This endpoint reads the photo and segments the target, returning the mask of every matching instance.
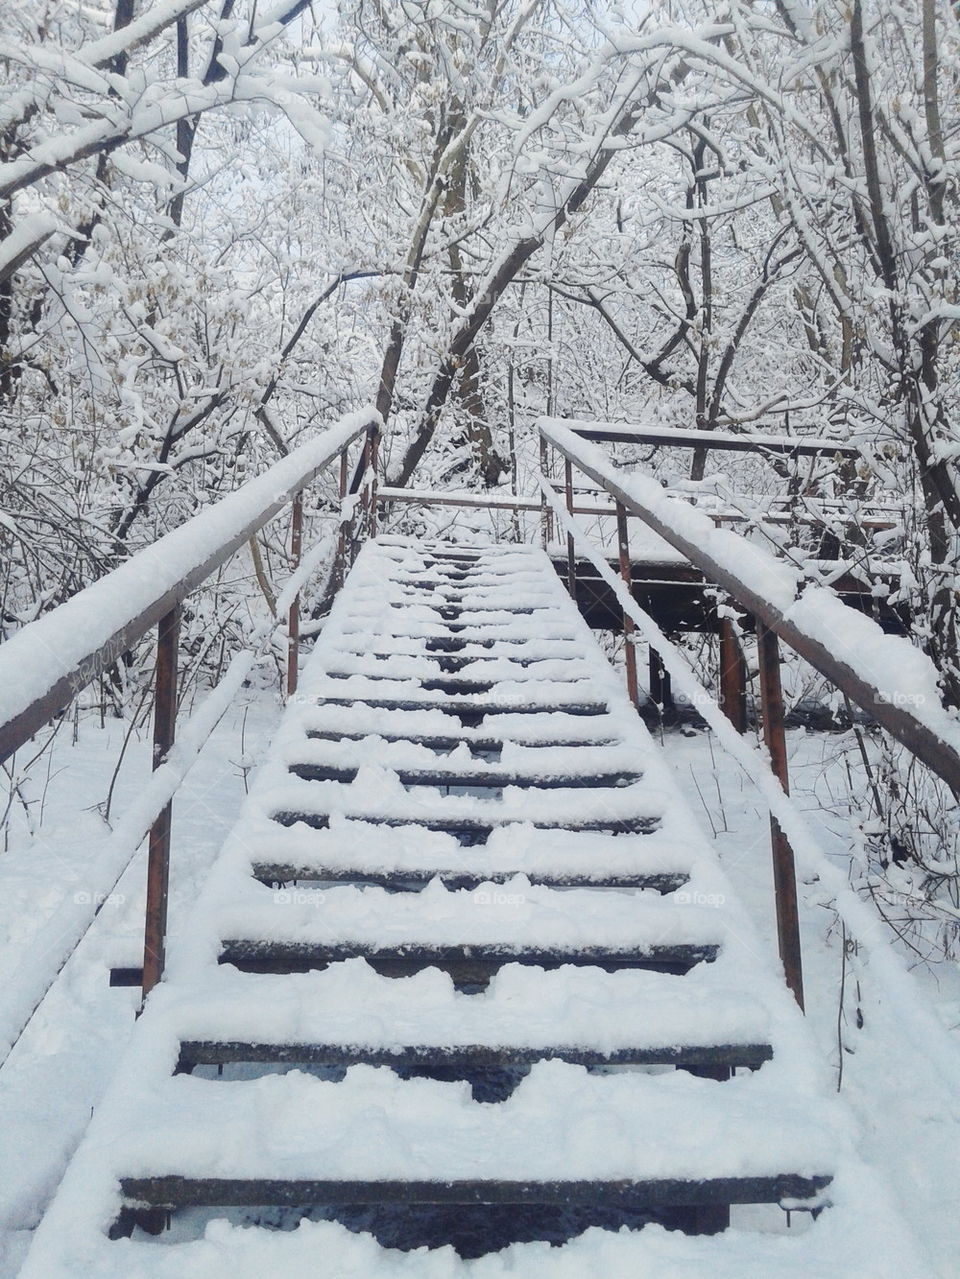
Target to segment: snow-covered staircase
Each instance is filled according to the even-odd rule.
[[[297,1231],[267,1229],[325,1211],[389,1241],[381,1205],[407,1213],[409,1242],[430,1205],[458,1205],[455,1217],[516,1204],[558,1212],[555,1239],[589,1226],[660,1221],[695,1234],[647,1229],[575,1238],[561,1248],[522,1243],[511,1252],[511,1275],[727,1274],[817,1274],[815,1260],[841,1257],[826,1214],[796,1239],[723,1233],[730,1204],[827,1202],[839,1161],[850,1159],[846,1118],[822,1092],[800,1017],[634,710],[543,553],[528,547],[460,548],[381,538],[365,547],[340,594],[250,796],[189,920],[173,936],[166,978],[150,997],[128,1053],[37,1235],[24,1276],[109,1275],[301,1275],[321,1257],[328,1275],[455,1275],[449,1252],[402,1257],[330,1220],[304,1220]],[[478,1275],[501,1274],[489,1257],[457,1264]],[[171,1213],[173,1228],[156,1242],[145,1236]],[[431,1222],[423,1241],[442,1242],[447,1227]]]

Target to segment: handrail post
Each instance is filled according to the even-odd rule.
[[[172,800],[164,808],[154,823],[149,835],[142,986],[142,996],[144,1000],[161,978],[164,970],[168,899]],[[174,743],[176,726],[178,657],[181,608],[178,604],[159,621],[154,699],[153,769],[160,767]]]
[[[296,692],[298,681],[300,619],[300,591],[298,590],[290,605],[288,620],[288,641],[286,690],[288,698]],[[303,516],[303,496],[302,491],[294,497],[291,509],[291,557],[294,573],[298,571],[301,562],[302,550]]]
[[[665,715],[673,713],[675,709],[675,705],[672,692],[672,684],[670,674],[666,669],[656,648],[650,647],[648,657],[649,692],[651,701],[657,706],[661,722]]]
[[[379,455],[380,432],[377,424],[373,424],[368,428],[365,444],[365,460],[367,475],[368,535],[371,540],[377,536],[377,471]]]
[[[633,619],[624,612],[622,621],[625,646],[625,655],[627,690],[631,701],[635,707],[639,707],[639,692],[637,674],[636,650],[633,640],[635,625]],[[627,591],[632,597],[632,577],[626,509],[621,502],[616,502],[616,519],[620,573]]]
[[[346,524],[346,530],[348,553],[348,561],[351,567],[356,559],[363,527],[368,517],[367,504],[367,494],[363,487],[367,467],[368,449],[368,438],[366,434],[360,447],[360,455],[348,485],[348,494],[352,499],[350,517]]]
[[[804,1005],[801,952],[796,880],[793,850],[775,817],[771,815],[771,838],[779,951],[787,983],[802,1010]],[[764,741],[770,756],[771,765],[785,792],[789,795],[789,785],[784,716],[784,706],[780,674],[779,645],[777,635],[758,619],[756,625]]]
[[[572,599],[576,602],[576,574],[575,543],[573,534],[568,527],[567,538],[567,583],[568,591]],[[574,504],[573,495],[572,472],[572,464],[569,459],[565,459],[564,464],[565,494],[567,512],[572,517]]]
[[[348,488],[348,450],[345,446],[340,455],[338,492],[340,507],[336,555],[333,579],[334,588],[339,589],[343,582],[347,549],[346,524],[342,515],[343,503],[346,497]]]
[[[746,664],[741,644],[732,617],[719,617],[719,698],[721,709],[739,734],[744,734],[747,729],[746,677]]]
[[[543,494],[541,508],[541,532],[544,550],[552,540],[554,528],[553,521],[553,512],[548,502],[545,494]],[[551,464],[547,441],[541,432],[539,444],[539,451],[540,469],[545,479],[551,480],[550,468]]]

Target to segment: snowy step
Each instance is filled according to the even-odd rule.
[[[504,606],[479,606],[452,604],[433,607],[427,606],[426,611],[436,614],[445,622],[479,627],[489,625],[500,625],[522,616],[546,615],[561,616],[563,611],[554,603],[531,603],[526,605]],[[394,602],[391,607],[401,609],[407,607],[404,603]]]
[[[572,964],[609,971],[636,968],[666,973],[685,973],[698,964],[715,960],[720,946],[712,943],[661,943],[648,940],[636,946],[594,945],[572,949],[519,941],[494,944],[384,944],[364,940],[329,943],[306,941],[253,940],[245,938],[227,938],[223,943],[219,961],[249,973],[297,973],[320,969],[352,959],[362,958],[379,973],[387,977],[406,976],[432,967],[446,973],[458,987],[482,987],[508,962],[550,969]]]
[[[643,1203],[683,1204],[772,1202],[813,1196],[830,1182],[841,1133],[830,1103],[782,1094],[782,1081],[761,1071],[720,1082],[678,1072],[656,1076],[633,1072],[593,1075],[582,1067],[554,1060],[536,1063],[508,1100],[492,1105],[474,1103],[468,1084],[419,1079],[401,1080],[391,1069],[361,1065],[349,1068],[342,1082],[324,1081],[300,1072],[223,1082],[183,1074],[149,1081],[131,1100],[126,1119],[136,1115],[136,1131],[116,1123],[110,1155],[126,1200],[160,1206],[348,1202],[583,1202],[603,1185]]]
[[[341,815],[388,826],[415,826],[427,831],[446,832],[456,836],[462,846],[469,847],[486,843],[496,828],[517,823],[522,819],[505,814],[496,819],[468,814],[435,815],[392,813],[373,814],[362,810],[345,814],[341,808]],[[606,819],[540,818],[531,820],[536,829],[635,835],[651,832],[658,827],[659,818],[638,815]],[[315,829],[328,829],[331,815],[318,808],[305,808],[299,804],[295,807],[276,809],[271,815],[275,822],[287,827],[300,823]],[[448,800],[456,797],[442,796]]]
[[[339,697],[348,693],[362,700],[368,692],[380,697],[394,691],[401,698],[422,695],[424,690],[442,692],[447,698],[458,692],[465,699],[472,697],[501,705],[521,705],[532,703],[542,705],[593,702],[586,685],[597,685],[590,675],[565,666],[560,675],[532,673],[522,667],[511,672],[495,671],[476,679],[468,675],[445,676],[435,670],[405,671],[403,661],[395,666],[370,663],[367,670],[349,670],[349,664],[341,664],[332,656],[323,674],[312,677],[304,692],[319,697]]]
[[[389,708],[370,706],[361,701],[347,705],[343,698],[338,705],[327,701],[315,701],[307,690],[298,697],[296,723],[304,736],[324,740],[382,738],[387,741],[413,741],[425,739],[449,742],[452,750],[462,742],[479,750],[484,742],[503,743],[508,740],[520,746],[539,747],[558,746],[609,746],[621,741],[620,726],[612,716],[569,716],[562,712],[552,712],[540,717],[512,713],[515,708],[504,708],[487,727],[459,724],[447,705],[431,705],[408,707],[393,705]],[[638,758],[650,755],[648,749],[633,752]]]
[[[301,971],[355,957],[365,958],[381,971],[408,972],[441,965],[462,981],[483,981],[508,961],[554,968],[563,963],[611,968],[644,966],[679,972],[716,958],[725,939],[726,919],[724,911],[646,892],[600,893],[590,889],[553,890],[517,876],[502,888],[492,884],[476,891],[449,891],[435,880],[421,894],[391,893],[376,887],[336,886],[328,889],[272,890],[247,879],[234,883],[229,904],[211,908],[210,925],[223,940],[220,960],[253,971]]]
[[[595,778],[601,786],[634,784],[644,777],[637,750],[617,743],[597,744],[582,741],[572,748],[553,743],[538,745],[496,740],[497,763],[489,763],[483,756],[495,739],[448,738],[450,752],[440,757],[415,738],[391,734],[388,738],[378,733],[355,735],[346,739],[331,730],[321,738],[312,730],[284,744],[279,752],[287,766],[315,765],[354,769],[368,764],[393,771],[427,771],[442,779],[434,784],[441,785],[469,774],[477,778],[477,785],[508,785],[504,778],[515,777],[518,785],[540,784],[551,787],[567,777],[572,785],[583,785]],[[486,747],[477,744],[486,740]]]
[[[527,704],[486,700],[450,697],[443,700],[426,696],[416,696],[417,690],[412,687],[408,695],[385,696],[365,689],[349,697],[338,695],[322,698],[325,703],[338,706],[352,706],[357,700],[368,706],[389,710],[414,710],[437,709],[448,715],[473,717],[502,714],[531,715],[601,716],[606,714],[608,709],[605,702],[583,702],[558,700],[555,696],[549,701]]]
[[[397,633],[392,637],[397,641],[422,639],[424,649],[428,652],[460,653],[469,648],[494,649],[502,645],[505,654],[522,646],[523,652],[527,654],[533,647],[542,647],[547,644],[561,645],[567,647],[575,645],[575,641],[565,635],[550,639],[537,641],[536,645],[532,644],[527,636],[518,635],[508,638],[496,638],[482,637],[474,639],[442,633],[424,637],[415,635],[407,636]]]
[[[466,671],[486,675],[510,671],[506,678],[516,678],[520,671],[530,671],[531,677],[562,676],[569,667],[590,669],[580,652],[575,649],[565,655],[531,657],[519,652],[504,655],[486,652],[463,655],[459,653],[449,654],[427,650],[422,644],[413,643],[403,649],[381,650],[374,641],[369,646],[337,649],[338,664],[341,670],[347,667],[341,656],[363,659],[362,667],[357,663],[361,673],[377,669],[376,664],[391,663],[391,670],[429,673],[437,669],[446,674],[461,674]],[[404,659],[411,664],[407,668]]]
[[[323,828],[332,813],[367,821],[401,824],[418,823],[429,829],[486,832],[506,823],[529,823],[537,828],[624,833],[644,833],[655,829],[663,817],[664,797],[660,789],[643,779],[632,784],[597,790],[509,787],[497,798],[442,794],[435,787],[405,790],[391,768],[368,765],[361,770],[362,782],[306,781],[285,772],[284,781],[261,793],[263,807],[274,820],[288,826],[298,821]]]
[[[381,727],[358,731],[314,728],[307,731],[307,739],[333,743],[381,741],[385,743],[407,744],[428,750],[441,757],[445,756],[462,747],[466,748],[474,758],[500,757],[505,744],[504,737],[463,733],[458,736],[417,732],[410,729],[391,729],[389,725],[396,722],[395,717],[380,717],[377,722]],[[598,739],[584,738],[520,742],[513,736],[510,745],[577,747],[589,748],[617,744],[613,736]]]
[[[422,576],[393,576],[390,580],[392,585],[409,590],[457,594],[468,599],[475,593],[491,594],[496,593],[504,595],[515,594],[518,589],[530,588],[537,594],[545,595],[543,574],[537,572],[523,571],[496,574],[488,571],[472,571],[450,572],[434,577]]]
[[[425,589],[418,585],[406,585],[399,583],[391,583],[390,600],[395,603],[424,605],[438,612],[443,610],[470,611],[513,611],[513,606],[517,603],[519,592],[487,586],[474,588],[458,583],[450,583],[444,586],[438,585]],[[543,607],[556,607],[556,599],[545,593],[524,591],[522,597],[524,605],[536,604]]]
[[[495,674],[487,675],[481,672],[456,673],[433,672],[429,674],[421,674],[416,680],[417,690],[421,692],[437,692],[449,697],[467,697],[486,694],[498,688],[498,680]],[[360,676],[366,681],[398,683],[412,676],[402,674],[402,667],[378,670],[375,665],[364,663],[362,668],[348,669],[331,666],[326,673],[326,678],[335,681],[352,680]],[[589,680],[588,675],[571,671],[569,675],[553,673],[550,678],[550,686],[583,684]],[[523,680],[535,696],[539,686],[544,682],[544,677],[520,669],[510,678],[510,684]]]
[[[391,639],[371,632],[362,643],[348,640],[335,651],[382,662],[398,657],[416,658],[422,662],[444,663],[455,662],[460,666],[473,663],[507,662],[513,669],[529,667],[540,662],[578,660],[589,664],[590,656],[582,644],[571,638],[518,645],[505,645],[500,651],[491,651],[492,643],[470,645],[468,641],[447,637],[402,637]]]
[[[482,571],[457,574],[431,574],[425,570],[423,574],[396,573],[386,576],[385,583],[392,591],[411,592],[449,592],[468,599],[498,597],[515,601],[522,593],[528,603],[531,598],[556,600],[552,582],[541,573],[534,571],[495,575]]]
[[[541,789],[612,788],[634,784],[641,779],[641,774],[621,770],[604,773],[584,774],[524,775],[516,771],[429,769],[390,765],[391,769],[403,786],[483,788],[502,789],[510,786]],[[288,765],[289,772],[304,780],[349,783],[356,779],[359,766],[343,766],[307,762]]]
[[[555,1205],[566,1209],[587,1205],[638,1212],[646,1209],[790,1202],[814,1200],[832,1181],[832,1175],[777,1172],[761,1176],[695,1178],[601,1177],[578,1180],[479,1179],[475,1180],[387,1178],[292,1178],[257,1175],[249,1177],[195,1177],[172,1174],[120,1178],[121,1193],[129,1205],[173,1211],[188,1207],[257,1207],[266,1205],[301,1209],[306,1215],[317,1205],[533,1205]]]
[[[538,682],[547,681],[551,684],[567,684],[592,678],[589,668],[582,660],[573,657],[557,661],[504,659],[498,656],[485,660],[430,656],[382,656],[371,654],[355,659],[345,653],[339,652],[333,656],[326,673],[327,678],[341,679],[356,676],[377,680],[415,680],[426,689],[437,688],[447,691],[489,691],[497,681],[512,683],[523,681],[532,691]]]
[[[271,1064],[341,1068],[361,1064],[384,1066],[400,1071],[462,1071],[465,1078],[474,1072],[529,1066],[544,1060],[556,1060],[589,1067],[616,1066],[660,1066],[728,1073],[739,1068],[757,1069],[772,1057],[772,1048],[765,1043],[643,1046],[632,1045],[604,1052],[595,1048],[560,1044],[529,1047],[466,1044],[454,1047],[443,1044],[383,1045],[363,1045],[352,1037],[345,1043],[320,1038],[314,1043],[235,1040],[184,1040],[177,1071],[189,1073],[201,1065]]]
[[[439,866],[389,867],[353,857],[334,854],[328,861],[300,859],[287,861],[263,859],[253,862],[252,873],[263,884],[286,887],[315,882],[379,886],[391,891],[416,892],[437,880],[447,889],[479,890],[487,883],[499,890],[520,868],[515,864],[500,872],[488,869],[468,869],[448,863]],[[620,889],[647,889],[665,894],[681,888],[689,879],[687,873],[658,870],[610,871],[594,866],[576,870],[524,869],[532,884],[550,887],[586,887]]]
[[[770,1058],[770,1014],[758,1000],[746,1005],[742,997],[742,973],[725,957],[680,976],[630,969],[613,972],[573,967],[548,970],[509,964],[500,968],[484,994],[459,995],[445,975],[429,969],[408,977],[387,980],[357,958],[318,972],[282,976],[241,974],[227,966],[214,971],[194,993],[165,992],[164,1009],[180,1041],[180,1068],[203,1063],[246,1062],[413,1065],[454,1063],[484,1066],[527,1063],[550,1057],[586,1064],[638,1063],[695,1066],[757,1066]]]
[[[248,872],[267,882],[281,884],[299,880],[356,881],[393,887],[424,887],[437,876],[447,888],[479,888],[486,883],[501,884],[521,871],[533,883],[549,885],[648,888],[667,893],[687,884],[697,860],[687,842],[670,834],[669,820],[663,829],[639,836],[538,829],[529,825],[505,825],[492,830],[483,844],[472,848],[468,860],[453,834],[425,830],[415,825],[389,827],[332,816],[326,829],[317,830],[301,824],[283,828],[262,814],[252,814],[245,827],[242,847]]]
[[[845,1279],[901,1279],[915,1268],[916,1254],[896,1220],[866,1205],[852,1222],[848,1213],[839,1221],[836,1210],[823,1214],[806,1230],[793,1230],[788,1234],[750,1234],[740,1229],[709,1237],[685,1234],[653,1224],[641,1230],[591,1230],[559,1247],[547,1242],[520,1243],[477,1260],[463,1260],[448,1248],[405,1252],[380,1247],[374,1238],[332,1221],[302,1220],[296,1230],[272,1230],[215,1219],[195,1241],[161,1246],[147,1239],[110,1241],[102,1236],[63,1231],[58,1239],[48,1236],[33,1255],[22,1279],[77,1279],[79,1258],[85,1274],[110,1279],[262,1279],[266,1276],[300,1277],[315,1274],[318,1256],[338,1279],[371,1279],[382,1274],[394,1279],[581,1279],[592,1274],[607,1279],[636,1279],[648,1276],[676,1279],[806,1279],[822,1276],[841,1276]]]
[[[404,616],[395,610],[376,627],[378,638],[411,639],[422,639],[429,643],[460,639],[473,644],[490,645],[497,644],[522,645],[527,648],[549,642],[573,642],[574,636],[571,628],[566,622],[537,620],[535,624],[521,625],[515,620],[488,624],[482,627],[468,625],[464,623],[445,623],[433,617],[412,616],[412,609]],[[355,612],[340,628],[340,636],[369,635],[378,615],[365,616]]]
[[[525,615],[547,611],[557,613],[559,609],[555,592],[516,587],[510,590],[493,588],[455,589],[423,591],[416,587],[410,587],[390,594],[391,601],[404,606],[408,601],[425,605],[439,614],[446,620],[458,620],[463,613],[505,613]]]

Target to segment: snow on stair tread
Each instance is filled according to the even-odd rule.
[[[711,965],[700,965],[683,976],[632,969],[614,971],[570,966],[550,970],[509,963],[494,974],[484,994],[457,993],[448,976],[435,968],[395,979],[380,975],[360,957],[318,971],[279,975],[242,973],[227,965],[208,969],[201,980],[162,988],[156,1014],[179,1040],[360,1045],[400,1049],[410,1045],[517,1047],[521,1048],[588,1047],[607,1054],[628,1048],[655,1048],[768,1043],[776,1023],[776,993],[762,986],[750,1002],[743,1000],[744,967],[736,958],[723,954]]]
[[[387,648],[377,636],[369,636],[362,646],[348,643],[336,649],[337,661],[342,653],[350,661],[363,658],[377,671],[398,658],[404,662],[415,663],[425,673],[440,671],[462,673],[469,672],[486,676],[493,672],[499,677],[509,677],[519,671],[531,669],[548,676],[551,667],[561,674],[566,670],[575,670],[582,666],[590,668],[590,658],[575,646],[557,647],[548,655],[534,656],[517,646],[494,650],[474,645],[469,646],[473,651],[436,649],[427,647],[426,641],[401,641],[399,647]]]
[[[693,947],[699,949],[717,947],[724,942],[727,920],[721,906],[693,905],[641,889],[602,894],[592,889],[553,889],[517,876],[487,902],[479,900],[474,890],[448,889],[435,879],[419,893],[391,892],[376,886],[337,885],[321,890],[306,887],[291,895],[247,879],[225,880],[220,897],[208,894],[208,922],[224,938],[247,942],[327,946],[346,944],[371,949],[470,947],[481,946],[512,953],[647,953],[658,948]]]
[[[607,702],[598,698],[590,681],[568,683],[551,681],[499,681],[489,690],[443,692],[437,689],[424,690],[416,681],[390,678],[371,679],[364,676],[352,675],[344,679],[323,678],[313,681],[300,694],[326,701],[341,702],[345,699],[370,702],[385,701],[401,705],[451,707],[462,705],[477,710],[486,708],[523,714],[548,714],[556,710],[569,714],[587,708],[594,714],[607,713]]]
[[[531,673],[526,667],[517,667],[511,675],[485,675],[479,672],[452,672],[436,669],[412,675],[409,671],[382,666],[372,663],[354,666],[331,659],[326,672],[326,680],[342,684],[360,679],[381,685],[386,691],[392,691],[398,683],[417,688],[418,693],[439,694],[446,698],[456,697],[487,696],[498,693],[502,683],[525,684],[535,698],[544,684],[553,689],[560,685],[574,694],[580,694],[579,701],[584,701],[592,681],[590,675],[583,672],[555,673],[548,676]],[[553,699],[542,699],[549,705]]]
[[[494,578],[489,575],[469,574],[450,577],[435,576],[435,570],[424,570],[423,574],[414,576],[386,575],[382,578],[382,586],[385,596],[393,598],[410,595],[422,595],[426,600],[447,593],[471,602],[495,599],[516,599],[522,594],[525,600],[557,601],[552,581],[534,569],[526,573]],[[370,586],[365,583],[361,588],[365,595],[372,594]]]
[[[430,785],[405,790],[393,770],[367,765],[359,772],[357,782],[309,781],[284,772],[284,780],[257,794],[268,813],[287,822],[335,813],[367,820],[421,822],[439,821],[477,825],[523,822],[574,829],[591,825],[603,828],[616,823],[645,826],[659,822],[666,806],[666,795],[655,782],[644,778],[630,785],[610,788],[539,789],[522,786],[504,788],[501,799],[484,798],[473,795],[448,795]]]
[[[21,1272],[21,1279],[75,1279],[81,1274],[102,1279],[284,1279],[315,1274],[319,1257],[336,1279],[572,1279],[596,1274],[604,1279],[639,1279],[646,1276],[680,1279],[814,1279],[830,1275],[851,1279],[903,1279],[915,1268],[916,1254],[897,1228],[896,1219],[873,1211],[840,1214],[835,1209],[821,1215],[809,1230],[783,1235],[752,1235],[736,1229],[714,1236],[692,1236],[650,1224],[641,1231],[593,1229],[559,1247],[541,1242],[518,1244],[475,1260],[462,1260],[449,1248],[410,1252],[382,1249],[370,1235],[357,1234],[336,1223],[304,1220],[293,1230],[283,1231],[236,1225],[222,1219],[211,1221],[202,1239],[157,1248],[156,1243],[126,1240],[109,1243],[101,1234],[52,1240]]]
[[[437,618],[414,617],[410,613],[393,610],[388,617],[382,618],[376,629],[378,634],[400,638],[443,638],[453,635],[474,642],[496,641],[503,643],[521,644],[525,647],[530,643],[570,640],[573,633],[569,623],[562,621],[548,621],[537,618],[512,617],[499,623],[479,627],[465,620],[458,623],[446,623]],[[367,619],[355,614],[338,629],[341,635],[366,635],[372,633],[372,622],[378,621],[378,614],[372,613]],[[520,625],[525,621],[531,625]]]
[[[419,637],[392,637],[378,633],[369,633],[362,647],[345,636],[336,651],[377,658],[380,662],[396,655],[418,657],[426,661],[436,662],[450,655],[480,665],[497,661],[505,661],[515,665],[522,663],[529,665],[544,661],[561,661],[573,659],[591,660],[591,656],[579,640],[571,637],[565,639],[526,643],[522,646],[514,645],[486,646],[466,641],[453,655],[427,647],[428,641]]]
[[[537,587],[530,582],[518,581],[507,587],[488,587],[474,591],[466,590],[450,591],[458,598],[447,600],[434,589],[426,591],[402,587],[373,576],[367,584],[355,583],[350,588],[350,612],[355,620],[385,620],[392,615],[406,620],[414,618],[444,624],[457,619],[446,614],[499,614],[498,622],[516,622],[520,616],[535,628],[544,625],[557,625],[567,612],[565,606],[568,601],[558,578],[544,591],[542,572]]]
[[[350,1066],[342,1082],[328,1082],[297,1071],[226,1083],[183,1075],[161,1078],[154,1074],[131,1084],[125,1105],[118,1105],[97,1137],[109,1144],[109,1159],[117,1175],[342,1180],[513,1181],[678,1179],[700,1182],[715,1178],[829,1174],[848,1144],[843,1118],[829,1098],[783,1093],[783,1079],[765,1069],[723,1082],[692,1077],[684,1071],[659,1076],[633,1072],[596,1075],[579,1066],[554,1060],[537,1063],[508,1099],[492,1106],[473,1102],[469,1084],[420,1079],[401,1080],[389,1067]]]
[[[518,616],[531,616],[535,622],[549,619],[551,615],[560,618],[564,613],[563,603],[553,592],[533,594],[529,591],[503,592],[496,596],[486,596],[481,593],[452,601],[438,600],[433,592],[404,592],[382,588],[378,597],[373,594],[357,596],[358,615],[362,617],[364,605],[381,613],[385,605],[396,611],[408,611],[417,616],[432,614],[439,620],[446,622],[500,623],[514,620]]]
[[[410,708],[400,706],[386,710],[359,703],[350,707],[310,701],[308,692],[301,691],[287,709],[286,717],[291,733],[301,727],[305,733],[324,732],[362,733],[369,738],[378,738],[381,732],[408,738],[441,738],[455,744],[508,739],[518,745],[548,745],[572,740],[578,745],[604,745],[620,741],[619,725],[609,716],[595,717],[572,717],[559,713],[536,717],[503,713],[496,716],[495,727],[463,727],[451,722],[451,717],[433,706]],[[282,723],[279,732],[287,731]]]
[[[300,739],[283,742],[275,757],[288,767],[295,764],[355,768],[369,764],[391,770],[418,770],[455,779],[465,774],[480,778],[488,775],[493,778],[509,774],[526,781],[549,780],[560,778],[632,776],[635,782],[642,774],[642,761],[638,763],[636,750],[622,745],[584,745],[571,748],[544,746],[526,746],[505,742],[496,764],[474,758],[465,742],[440,760],[431,750],[411,740],[386,741],[374,738],[339,742],[311,739],[305,735]]]
[[[698,860],[688,840],[671,831],[669,821],[662,828],[640,835],[546,829],[518,823],[493,828],[484,845],[470,848],[468,858],[452,833],[409,825],[387,826],[332,816],[326,829],[311,828],[302,823],[287,827],[251,810],[237,848],[244,873],[253,873],[256,867],[271,867],[294,872],[279,878],[297,878],[296,872],[352,872],[360,879],[366,874],[431,874],[470,875],[479,884],[523,872],[535,881],[544,877],[560,879],[672,878],[687,883]]]
[[[439,555],[448,555],[462,558],[506,555],[519,557],[528,554],[530,548],[525,545],[514,543],[503,544],[495,541],[479,542],[453,542],[437,538],[417,538],[409,535],[385,533],[377,537],[377,547],[384,556],[391,556],[417,554],[426,556]]]
[[[359,702],[367,706],[386,710],[435,710],[454,718],[465,716],[490,716],[534,719],[538,726],[543,723],[545,728],[551,717],[554,717],[553,730],[565,736],[575,720],[583,718],[602,719],[609,709],[605,704],[570,699],[548,703],[532,704],[528,701],[490,699],[482,695],[453,697],[440,694],[422,694],[417,696],[415,690],[405,694],[391,691],[384,693],[375,691],[376,685],[369,685],[364,692],[351,694],[337,691],[326,695],[321,699],[324,703],[336,706],[352,706]]]
[[[523,788],[532,792],[542,790],[617,788],[637,783],[641,774],[626,770],[598,769],[591,773],[546,772],[542,770],[497,770],[486,765],[472,770],[464,761],[456,768],[405,764],[394,760],[376,767],[387,767],[404,787],[415,788],[431,787],[443,789],[454,788],[485,791],[500,791],[510,788]],[[313,781],[335,781],[342,784],[351,784],[368,761],[362,758],[348,762],[332,759],[302,758],[303,752],[293,752],[293,757],[287,761],[288,771],[302,780]]]
[[[631,771],[597,771],[590,774],[544,773],[542,769],[538,772],[526,773],[515,770],[495,770],[488,767],[470,771],[463,763],[457,770],[405,765],[395,762],[377,767],[388,767],[405,788],[429,788],[500,792],[508,788],[523,788],[532,793],[543,790],[554,790],[619,788],[639,782],[641,775]],[[348,785],[355,780],[367,761],[345,763],[329,760],[320,761],[295,758],[288,762],[288,771],[299,779],[309,781],[331,781]]]
[[[428,576],[433,570],[424,570],[422,577],[386,579],[391,599],[419,598],[425,603],[462,603],[469,607],[481,601],[537,601],[558,603],[552,582],[546,581],[542,570],[499,576],[470,574],[444,578]],[[362,587],[362,599],[376,602],[376,596],[369,584]]]
[[[351,675],[399,680],[414,679],[486,682],[490,680],[528,683],[539,681],[567,683],[573,680],[590,680],[593,674],[590,663],[584,657],[574,656],[558,659],[545,659],[532,663],[526,658],[495,656],[459,663],[456,671],[443,671],[436,659],[425,654],[391,654],[386,661],[370,651],[359,654],[337,648],[329,654],[327,672],[341,677]]]

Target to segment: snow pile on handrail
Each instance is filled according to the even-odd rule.
[[[724,586],[723,578],[738,584],[737,600],[761,618],[830,678],[846,677],[849,694],[952,786],[960,775],[960,721],[943,706],[936,669],[929,657],[904,637],[886,634],[874,620],[852,609],[829,590],[807,580],[802,572],[736,532],[716,527],[710,517],[673,497],[651,476],[616,470],[602,451],[553,419],[541,419],[539,425],[544,436],[613,495],[629,503],[656,532]],[[894,711],[899,730],[891,721]]]
[[[24,627],[0,647],[0,727],[26,712],[34,702],[52,692],[61,681],[69,680],[75,694],[132,643],[125,629],[138,618],[144,620],[144,630],[194,589],[259,527],[280,510],[297,491],[377,419],[373,410],[368,408],[346,415],[340,422],[289,454],[261,475],[203,511],[49,613]]]
[[[878,980],[897,1001],[904,1027],[911,1030],[951,1087],[955,1084],[958,1062],[956,1046],[922,998],[918,987],[890,947],[870,941],[878,919],[854,891],[843,874],[826,856],[803,814],[782,787],[763,754],[736,731],[715,700],[697,678],[682,652],[668,639],[654,620],[639,606],[576,519],[569,515],[546,476],[539,476],[540,486],[562,526],[572,535],[606,584],[613,590],[624,613],[633,620],[641,637],[655,648],[677,689],[692,702],[724,747],[758,789],[789,840],[800,867],[819,881],[824,901],[830,902],[860,943]]]

